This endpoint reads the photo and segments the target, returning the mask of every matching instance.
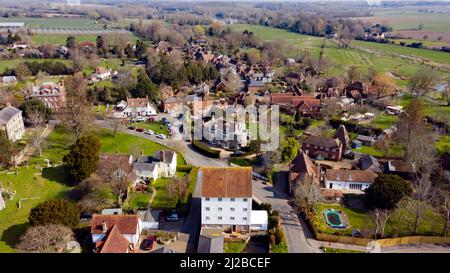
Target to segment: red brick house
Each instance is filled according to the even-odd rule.
[[[305,152],[300,150],[298,154],[290,164],[289,169],[289,189],[292,194],[295,190],[299,183],[301,183],[307,179],[312,179],[314,183],[320,184],[320,171],[318,166],[315,166],[309,157]]]
[[[341,160],[343,151],[343,145],[339,139],[335,138],[331,138],[319,136],[310,136],[302,142],[302,150],[306,152],[310,157],[317,159],[325,159],[337,161]]]

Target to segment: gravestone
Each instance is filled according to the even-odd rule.
[[[2,191],[0,188],[0,211],[4,209],[6,207],[5,202],[2,195]]]

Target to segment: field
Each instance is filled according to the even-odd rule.
[[[58,61],[67,65],[71,65],[70,61],[65,59],[13,59],[9,60],[0,60],[0,73],[2,73],[4,72],[6,68],[14,68],[21,63],[28,61],[32,62],[33,61],[41,62],[50,61]]]
[[[72,188],[70,179],[66,174],[63,167],[59,166],[62,162],[62,156],[68,152],[68,136],[66,131],[61,127],[57,127],[49,136],[45,144],[46,149],[42,157],[32,157],[28,162],[28,166],[19,167],[16,174],[5,171],[0,172],[0,182],[3,187],[12,191],[17,190],[17,195],[11,200],[6,200],[6,208],[0,212],[0,252],[14,252],[14,246],[17,242],[21,233],[26,229],[28,225],[27,221],[29,212],[31,208],[43,201],[53,198],[62,198],[66,197]],[[143,138],[132,136],[122,133],[118,133],[114,138],[110,130],[102,129],[96,129],[96,135],[101,139],[101,152],[106,153],[114,153],[118,151],[121,153],[131,153],[137,150],[143,150],[145,154],[152,154],[157,150],[168,148]],[[49,159],[52,164],[57,164],[50,168],[45,168],[41,171],[37,165],[44,166],[44,159]],[[145,201],[146,196],[140,196],[134,201],[137,206]],[[34,198],[32,199],[22,200],[20,210],[17,206],[17,202],[22,198]],[[178,164],[185,164],[183,157],[178,155]]]
[[[73,36],[78,43],[86,41],[94,42],[95,44],[98,34],[70,34],[72,35],[66,34],[34,34],[32,37],[33,42],[38,45],[43,44],[53,44],[64,45],[66,44],[66,40],[68,36]],[[110,44],[115,44],[117,35],[111,34],[102,34],[102,36],[105,36],[107,40]],[[134,41],[138,39],[136,36],[129,34],[131,35],[123,34],[119,35],[125,35],[129,36],[130,41]]]
[[[407,43],[405,44],[417,43],[421,42],[423,45],[424,46],[428,48],[440,48],[444,46],[450,46],[450,42],[446,41],[435,41],[419,39],[405,39],[407,38],[402,39],[398,38],[400,39],[388,39],[398,45],[402,42]]]
[[[92,29],[102,29],[103,25],[98,23],[94,20],[89,19],[85,18],[21,18],[15,17],[17,18],[1,18],[0,22],[24,22],[26,27],[31,28],[71,28]]]
[[[275,40],[282,40],[288,47],[286,54],[287,56],[296,57],[300,56],[306,50],[315,58],[319,56],[322,45],[325,43],[325,57],[331,61],[332,65],[326,72],[327,76],[337,75],[341,76],[349,65],[355,65],[361,68],[361,72],[365,73],[369,67],[373,67],[379,72],[384,73],[391,72],[396,75],[406,77],[416,72],[421,65],[395,56],[383,55],[358,49],[344,48],[339,47],[336,42],[322,38],[298,34],[279,29],[255,25],[241,24],[231,25],[232,29],[239,32],[246,30],[254,32],[262,41]],[[434,60],[439,61],[443,60],[450,64],[450,54],[419,49],[412,52],[423,56],[431,56]],[[367,42],[353,41],[359,46],[374,51],[371,47],[383,46],[387,45]],[[403,50],[404,47],[390,45],[390,47],[382,48],[383,53],[390,53],[390,50]],[[396,79],[396,82],[401,85],[405,85],[405,80]],[[442,72],[439,72],[440,77],[446,74]],[[407,50],[411,48],[404,48]]]

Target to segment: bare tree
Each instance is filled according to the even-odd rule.
[[[370,214],[375,223],[374,234],[374,239],[377,239],[379,234],[380,235],[379,239],[384,237],[385,227],[388,220],[391,214],[391,210],[375,208],[375,209],[370,212]]]
[[[67,243],[71,241],[74,236],[72,230],[68,227],[62,225],[58,225],[50,224],[51,225],[39,226],[32,226],[27,229],[25,233],[21,236],[20,241],[17,247],[20,251],[47,253],[62,252],[66,251]]]
[[[432,183],[430,177],[430,171],[424,171],[420,176],[415,179],[413,186],[413,197],[415,200],[415,207],[413,227],[413,235],[416,235],[423,216],[423,209],[433,198],[434,193],[432,187]]]
[[[130,163],[127,156],[112,156],[100,161],[98,164],[97,170],[96,172],[99,176],[104,182],[110,185],[112,191],[116,196],[118,205],[121,205],[123,196],[126,192],[131,182],[135,177]]]
[[[40,111],[36,108],[29,109],[27,113],[29,121],[33,124],[32,144],[35,149],[37,149],[39,156],[42,156],[42,135],[45,129],[44,125],[45,123],[45,114]]]
[[[409,81],[408,82],[408,86],[410,90],[411,94],[411,95],[416,94],[417,97],[423,96],[427,94],[432,91],[435,86],[435,85],[437,78],[436,71],[429,69],[418,70],[414,75],[411,76]]]
[[[314,181],[313,177],[307,176],[302,180],[297,181],[297,185],[298,185],[294,191],[296,205],[305,211],[305,212],[309,213],[314,207],[314,205],[322,200],[322,197],[320,193],[320,188],[318,184]]]

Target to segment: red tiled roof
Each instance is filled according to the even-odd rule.
[[[139,219],[137,215],[104,215],[94,214],[92,219],[91,226],[91,234],[99,234],[104,233],[103,230],[102,223],[105,223],[108,229],[114,225],[118,225],[117,226],[122,234],[136,234],[138,229],[138,225]]]
[[[127,106],[130,107],[146,107],[149,102],[148,98],[147,97],[145,98],[127,98]]]
[[[290,179],[292,181],[297,179],[299,175],[305,173],[308,175],[312,176],[317,174],[317,168],[312,162],[309,157],[304,151],[300,150],[299,152],[290,165],[291,176]]]
[[[330,169],[326,170],[326,176],[327,180],[338,181],[346,181],[359,182],[372,183],[374,182],[377,175],[373,172],[372,171],[352,170],[339,170]]]
[[[99,244],[98,249],[99,247],[99,253],[127,253],[130,245],[130,243],[122,234],[117,226],[118,225],[113,225],[108,231],[103,241]]]
[[[252,197],[252,167],[203,167],[199,170],[202,172],[202,197]]]

